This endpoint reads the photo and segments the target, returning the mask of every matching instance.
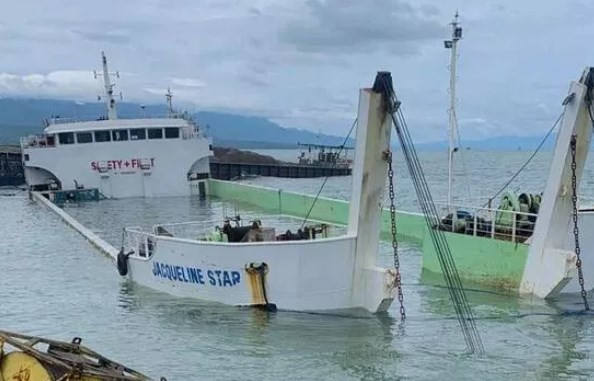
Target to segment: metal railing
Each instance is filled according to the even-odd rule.
[[[55,117],[45,118],[44,122],[46,126],[80,122],[100,121],[109,120],[105,117],[90,116],[76,117],[59,117]],[[125,116],[118,116],[118,119],[122,119],[126,120],[133,119],[181,119],[190,120],[189,116],[185,114],[181,113],[174,113],[170,114],[153,114],[147,115]]]
[[[154,225],[151,230],[154,235],[161,235],[198,240],[204,238],[206,234],[214,230],[215,226],[222,225],[222,220],[208,220],[206,221],[193,221],[174,223],[167,223]]]
[[[197,221],[193,221],[174,223],[167,223],[154,225],[151,230],[154,235],[158,235],[198,240],[204,240],[210,233],[214,232],[216,227],[222,228],[224,220],[220,219],[219,220]],[[276,234],[285,233],[288,229],[294,233],[300,228],[302,221],[290,216],[262,216],[264,217],[242,216],[243,226],[249,226],[253,220],[260,220],[263,228],[274,228]],[[341,235],[346,233],[346,228],[327,224],[332,227],[329,236],[334,236]],[[233,221],[231,225],[235,226]]]
[[[126,250],[132,250],[134,256],[147,259],[153,255],[156,244],[156,241],[152,238],[150,234],[141,231],[141,229],[137,227],[128,227],[124,229],[124,245]]]
[[[523,242],[533,234],[537,216],[537,214],[489,208],[475,207],[472,206],[438,203],[438,210],[442,216],[440,229],[457,233],[515,242]]]

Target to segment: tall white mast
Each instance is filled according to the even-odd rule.
[[[457,50],[457,43],[462,37],[462,29],[459,25],[458,18],[458,12],[456,12],[454,19],[451,24],[452,26],[452,39],[444,41],[445,48],[451,50],[450,73],[450,84],[449,88],[450,94],[449,121],[449,133],[448,156],[448,205],[451,205],[452,199],[453,167],[453,157],[454,153],[457,149],[455,146],[455,135],[458,127],[457,123],[456,108],[456,72]]]
[[[167,89],[166,98],[168,110],[168,117],[170,118],[172,117],[174,113],[172,103],[172,98],[173,96],[171,91],[170,88]]]
[[[114,74],[119,78],[119,72],[109,73],[108,69],[106,56],[103,50],[101,53],[102,57],[102,74],[104,81],[105,94],[104,97],[107,109],[108,120],[117,119],[116,104],[115,99],[113,95],[113,88],[116,84],[112,84],[110,79],[110,75]],[[95,78],[97,78],[98,74],[97,72],[94,72]]]

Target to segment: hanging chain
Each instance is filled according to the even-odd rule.
[[[577,259],[576,261],[576,265],[578,272],[578,279],[581,290],[581,296],[583,300],[585,310],[590,310],[587,298],[587,293],[585,289],[581,257],[580,258],[581,250],[579,240],[578,215],[577,202],[577,186],[576,167],[577,169],[576,160],[576,135],[573,135],[571,141],[571,157],[572,161],[571,165],[572,175],[572,186],[573,220],[574,226],[573,230],[575,243],[575,251]]]
[[[393,179],[394,173],[392,165],[392,152],[388,150],[385,153],[388,164],[389,191],[390,205],[391,230],[392,238],[393,257],[394,261],[394,267],[396,274],[396,284],[398,296],[398,300],[400,304],[400,313],[402,322],[406,319],[406,315],[404,305],[404,299],[402,290],[399,258],[398,249],[398,245],[396,225],[396,213],[395,200],[394,183]]]

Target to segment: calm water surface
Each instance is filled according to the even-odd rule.
[[[594,316],[576,313],[580,305],[576,302],[532,302],[515,297],[471,290],[468,294],[487,353],[484,358],[477,359],[464,354],[465,347],[450,305],[447,290],[422,284],[420,279],[421,261],[420,247],[402,242],[401,249],[405,297],[408,319],[401,325],[394,305],[387,316],[360,318],[300,313],[268,313],[176,298],[141,287],[120,278],[110,260],[97,252],[76,233],[23,195],[0,198],[0,237],[0,291],[0,328],[67,340],[75,336],[83,336],[83,343],[113,358],[154,377],[165,375],[170,380],[224,379],[229,380],[275,379],[382,380],[415,379],[499,380],[594,379],[594,363],[590,358],[594,345]],[[148,226],[160,222],[218,218],[238,207],[218,200],[201,201],[189,198],[113,200],[68,208],[69,212],[115,245],[120,245],[122,227],[126,225]],[[491,195],[510,177],[530,153],[524,152],[501,153],[465,152],[471,197]],[[444,153],[426,153],[421,157],[435,199],[445,199]],[[550,153],[539,156],[512,188],[539,192],[544,185]],[[302,180],[262,178],[250,182],[310,193],[316,193],[323,179]],[[403,166],[397,164],[398,206],[403,209],[416,210],[414,194]],[[322,194],[330,197],[349,198],[350,178],[331,178]],[[594,195],[593,167],[590,163],[582,185],[583,194]],[[379,264],[389,266],[392,261],[389,246],[382,242]],[[455,191],[465,197],[467,190],[460,174]],[[242,207],[243,214],[259,213]]]

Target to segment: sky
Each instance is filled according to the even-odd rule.
[[[442,43],[451,36],[450,22],[458,9],[464,37],[459,44],[457,112],[463,141],[505,135],[543,135],[556,119],[571,80],[577,79],[587,64],[594,64],[594,22],[594,1],[582,0],[448,0],[434,1],[412,0],[107,0],[97,1],[63,0],[43,1],[3,1],[0,23],[0,96],[56,98],[92,102],[103,90],[91,71],[100,69],[100,51],[106,51],[111,69],[120,73],[116,88],[127,102],[164,103],[166,88],[171,88],[176,106],[192,110],[222,111],[266,117],[284,126],[344,136],[355,118],[359,88],[371,86],[377,70],[390,70],[411,132],[418,142],[446,140],[448,119],[449,52]]]

